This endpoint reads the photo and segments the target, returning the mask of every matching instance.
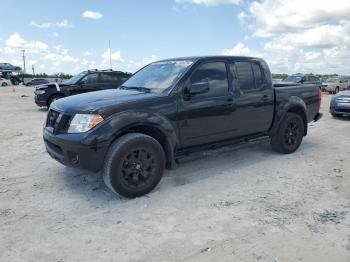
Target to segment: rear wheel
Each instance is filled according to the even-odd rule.
[[[271,145],[274,150],[280,153],[288,154],[296,151],[300,145],[302,141],[304,134],[304,125],[303,120],[300,115],[294,113],[288,112],[282,122],[276,135],[271,138]]]
[[[7,86],[7,84],[8,83],[4,82],[3,81],[2,86]]]
[[[125,197],[132,198],[138,197],[146,194],[152,191],[159,182],[163,174],[165,166],[165,155],[162,146],[152,137],[139,133],[131,133],[123,136],[116,140],[112,145],[107,154],[105,161],[103,173],[103,178],[105,183],[112,191]]]

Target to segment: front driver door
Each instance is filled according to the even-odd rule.
[[[232,93],[229,87],[229,82],[227,70],[225,62],[217,61],[219,62],[205,62],[198,65],[184,85],[181,96],[179,99],[178,114],[178,122],[180,133],[182,147],[188,147],[196,145],[204,144],[222,140],[232,137],[231,123],[232,107]],[[205,83],[209,86],[209,91],[205,93],[193,95],[188,95],[188,89],[192,84]]]

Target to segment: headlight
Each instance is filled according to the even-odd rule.
[[[37,90],[36,89],[35,94],[40,95],[45,93],[47,91],[45,90]]]
[[[81,133],[86,132],[94,127],[104,120],[103,119],[100,115],[96,114],[76,114],[73,118],[68,129],[68,133]]]

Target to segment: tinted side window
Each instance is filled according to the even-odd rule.
[[[98,81],[98,74],[96,73],[92,73],[94,74],[90,74],[84,77],[81,81],[82,81],[86,84],[96,84]]]
[[[119,77],[117,75],[110,73],[102,73],[101,76],[101,82],[104,83],[118,84],[120,81]]]
[[[250,62],[236,62],[235,65],[236,69],[237,81],[241,91],[243,92],[251,90],[256,89],[255,84],[254,77],[251,64]]]
[[[259,88],[263,88],[264,84],[264,80],[261,68],[257,63],[252,63],[252,67],[255,80],[256,88],[261,89]]]
[[[209,92],[195,96],[198,97],[214,97],[223,96],[227,95],[228,91],[228,80],[226,66],[224,62],[207,62],[209,63],[204,63],[198,66],[191,76],[190,79],[190,84],[193,84],[203,82],[208,83],[209,88]]]

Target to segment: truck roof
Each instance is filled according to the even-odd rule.
[[[230,56],[221,55],[217,56],[197,56],[181,57],[166,59],[158,61],[159,62],[171,61],[178,60],[188,60],[192,61],[207,60],[216,60],[220,59],[227,60],[239,60],[243,61],[256,60],[262,60],[262,58],[253,57],[243,56]]]

